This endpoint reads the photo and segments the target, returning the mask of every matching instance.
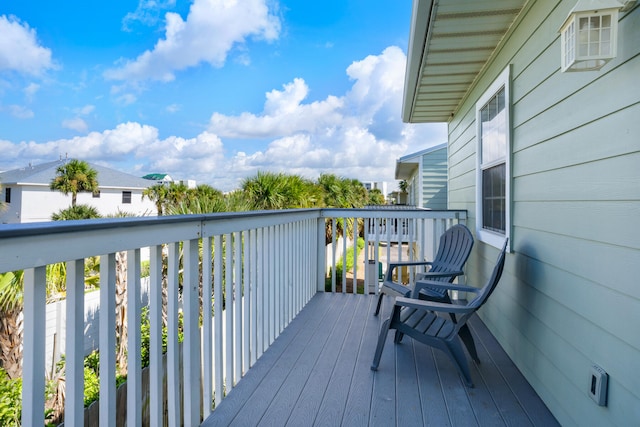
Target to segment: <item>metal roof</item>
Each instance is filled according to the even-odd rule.
[[[69,160],[65,159],[36,165],[30,165],[17,169],[0,173],[0,184],[5,185],[44,185],[48,186],[56,175],[56,169]],[[99,183],[99,188],[111,188],[144,189],[154,184],[154,182],[132,175],[95,164],[89,163],[89,166],[96,170],[98,174],[97,178]]]
[[[502,39],[518,16],[528,0],[473,0],[414,0],[406,74],[402,115],[405,122],[417,123],[432,122],[448,122],[452,116]]]

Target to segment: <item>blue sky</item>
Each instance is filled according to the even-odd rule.
[[[446,141],[446,127],[442,124],[411,125],[401,123],[400,113],[411,10],[411,0],[287,1],[263,0],[149,0],[106,2],[67,0],[63,2],[4,0],[0,6],[0,146],[0,171],[69,156],[137,175],[168,172],[175,179],[194,179],[225,191],[238,187],[242,179],[260,170],[283,171],[314,179],[323,172],[366,181],[393,181],[396,158]]]

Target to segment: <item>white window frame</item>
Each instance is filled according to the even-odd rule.
[[[511,126],[511,104],[510,87],[511,67],[507,66],[479,99],[476,104],[476,196],[476,236],[478,240],[488,244],[497,248],[502,248],[505,237],[509,238],[511,243],[511,180],[512,176],[511,171],[511,139],[512,135]],[[480,115],[482,110],[489,100],[495,96],[503,87],[505,92],[506,134],[506,150],[504,158],[505,168],[505,234],[489,230],[483,228],[482,171],[483,171],[482,156],[481,119]],[[494,166],[502,163],[502,161],[494,162],[490,166]]]

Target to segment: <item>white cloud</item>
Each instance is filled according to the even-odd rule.
[[[17,105],[9,105],[7,108],[10,114],[14,117],[20,119],[29,119],[34,117],[34,112],[28,108],[23,106]]]
[[[227,116],[217,113],[213,114],[210,121],[209,130],[223,137],[259,138],[285,136],[298,132],[314,132],[326,130],[331,128],[343,120],[341,111],[343,104],[343,99],[330,95],[325,101],[318,101],[307,104],[301,102],[307,97],[309,89],[303,79],[297,77],[293,82],[284,85],[283,91],[273,90],[266,94],[266,100],[262,114],[243,113],[239,116]]]
[[[0,70],[8,70],[31,75],[39,75],[46,70],[53,67],[50,49],[40,46],[37,40],[35,30],[31,29],[26,23],[22,23],[14,17],[3,15],[0,18],[0,52]]]
[[[137,101],[137,97],[131,93],[127,93],[120,96],[115,100],[121,105],[126,106],[134,103]]]
[[[80,132],[85,132],[89,129],[87,124],[82,118],[76,117],[77,118],[68,119],[63,121],[62,123],[62,127]]]
[[[88,104],[84,106],[76,109],[74,110],[77,114],[85,116],[90,114],[91,113],[95,110],[95,106],[90,104]]]
[[[134,12],[130,12],[124,17],[122,22],[124,31],[130,31],[130,27],[137,22],[147,26],[155,26],[160,19],[160,16],[163,11],[175,6],[175,0],[169,0],[165,1],[159,0],[140,0],[136,9]]]
[[[258,114],[246,112],[236,116],[229,116],[218,113],[212,115],[209,125],[210,131],[227,138],[275,138],[266,149],[250,154],[243,152],[237,154],[233,161],[234,169],[250,174],[262,169],[272,169],[303,174],[314,179],[321,171],[364,180],[393,181],[396,159],[409,152],[417,151],[447,140],[444,125],[411,125],[402,123],[400,115],[406,56],[398,47],[386,48],[380,55],[371,55],[360,61],[356,61],[347,68],[347,74],[354,82],[350,90],[341,96],[329,96],[323,100],[304,103],[310,91],[303,79],[299,78],[283,86],[283,90],[274,90],[266,93],[263,111]]]
[[[248,37],[262,38],[268,40],[276,39],[280,31],[280,19],[270,11],[266,0],[195,0],[191,6],[186,20],[176,13],[170,12],[165,15],[165,36],[157,42],[153,49],[145,51],[134,60],[121,60],[122,64],[105,72],[105,77],[114,80],[139,81],[150,80],[170,81],[175,78],[174,72],[198,65],[204,62],[218,67],[223,65],[229,52],[236,44],[245,42]]]
[[[178,104],[171,104],[166,107],[165,110],[170,113],[175,113],[179,111],[182,107]]]
[[[192,138],[170,136],[160,140],[158,128],[134,122],[123,123],[111,129],[72,138],[43,143],[25,142],[14,144],[0,143],[0,168],[8,169],[7,161],[23,163],[53,160],[64,154],[140,175],[152,172],[168,173],[175,179],[194,179],[225,191],[238,188],[243,178],[254,175],[258,170],[271,170],[297,174],[313,179],[324,172],[365,181],[393,181],[396,158],[446,141],[446,126],[442,124],[413,125],[401,123],[400,112],[404,76],[405,56],[399,48],[391,48],[353,63],[346,71],[354,83],[346,93],[328,96],[322,100],[307,101],[310,89],[301,77],[265,94],[265,101],[261,113],[245,112],[235,116],[213,113],[207,130]],[[73,111],[79,116],[93,112],[91,104]]]
[[[25,87],[24,90],[25,95],[28,100],[31,100],[39,90],[41,86],[35,83],[31,83]]]

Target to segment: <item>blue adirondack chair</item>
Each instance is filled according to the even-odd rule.
[[[453,361],[468,387],[474,387],[469,367],[462,345],[462,341],[459,332],[469,319],[487,300],[500,280],[504,266],[508,239],[506,239],[490,278],[482,288],[432,281],[428,283],[431,287],[445,290],[456,290],[475,293],[476,297],[465,305],[428,301],[414,298],[398,297],[395,302],[391,316],[383,322],[380,333],[371,369],[377,371],[388,332],[392,329],[396,329],[395,342],[399,343],[405,334],[416,340],[443,351]],[[450,315],[455,315],[455,321]]]
[[[378,316],[384,295],[410,297],[414,291],[413,287],[394,282],[393,277],[395,269],[415,266],[422,267],[425,271],[416,274],[417,280],[427,280],[447,282],[451,282],[458,276],[464,274],[462,269],[470,254],[474,243],[473,236],[466,226],[457,224],[445,231],[441,237],[437,253],[433,261],[418,261],[390,263],[384,280],[380,288],[378,301],[374,315]],[[422,286],[421,296],[441,302],[450,301],[446,290],[435,287],[430,287],[426,284]]]

